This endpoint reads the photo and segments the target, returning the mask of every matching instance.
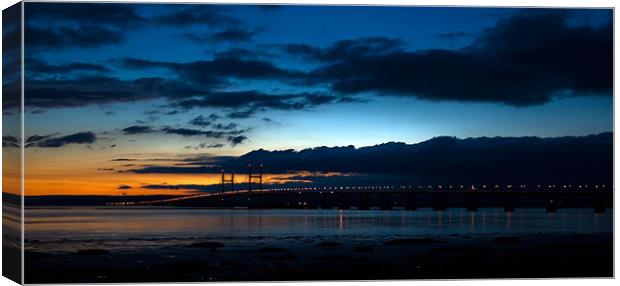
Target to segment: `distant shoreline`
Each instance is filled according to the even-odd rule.
[[[141,195],[129,196],[97,195],[47,195],[43,196],[25,196],[25,206],[104,206],[109,203],[131,201],[135,202],[151,200],[158,200],[182,196],[184,195]],[[19,196],[3,193],[3,199],[10,201],[19,201]]]

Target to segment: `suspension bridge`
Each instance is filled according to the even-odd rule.
[[[446,185],[437,184],[431,185],[360,185],[338,186],[309,186],[270,188],[263,187],[263,164],[256,166],[248,165],[248,182],[235,183],[235,172],[227,173],[222,170],[219,192],[197,194],[164,199],[131,203],[135,205],[227,208],[248,208],[265,209],[269,208],[350,209],[368,210],[373,209],[387,210],[396,209],[415,210],[419,208],[431,208],[435,210],[444,210],[448,208],[464,208],[470,211],[475,211],[482,207],[500,207],[507,211],[513,211],[521,207],[543,207],[549,212],[555,212],[559,209],[575,207],[590,208],[599,213],[613,207],[613,187],[607,184],[530,184],[514,185],[510,184]]]

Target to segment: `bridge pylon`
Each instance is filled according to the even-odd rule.
[[[223,195],[225,191],[225,188],[226,184],[230,184],[231,191],[233,191],[235,190],[234,183],[234,172],[231,171],[230,176],[228,177],[226,176],[225,171],[223,168],[221,171],[221,194]]]
[[[248,164],[248,194],[251,194],[252,190],[252,187],[253,179],[258,179],[258,182],[259,186],[258,190],[262,190],[263,189],[262,184],[263,168],[263,164],[260,164],[258,168],[258,174],[253,173],[252,170],[252,164]]]

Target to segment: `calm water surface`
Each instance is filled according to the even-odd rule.
[[[481,209],[476,212],[468,212],[463,209],[450,209],[446,211],[434,211],[430,209],[421,209],[416,211],[396,210],[389,211],[325,210],[285,210],[205,209],[134,207],[70,207],[66,208],[27,208],[25,222],[26,249],[48,251],[68,251],[88,247],[111,248],[128,248],[177,245],[192,239],[213,239],[244,243],[284,240],[294,238],[334,237],[343,239],[382,240],[393,237],[404,236],[465,234],[474,235],[498,234],[559,233],[613,233],[613,214],[610,209],[603,214],[595,214],[592,209],[562,209],[555,213],[548,213],[543,209],[518,209],[513,213],[505,212],[500,208]]]

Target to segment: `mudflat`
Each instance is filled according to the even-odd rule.
[[[500,234],[469,235],[457,234],[426,236],[396,236],[374,239],[332,236],[292,237],[266,241],[260,240],[235,239],[214,241],[207,237],[203,238],[198,237],[160,246],[151,244],[134,250],[94,248],[55,252],[26,251],[25,256],[26,283],[119,282],[136,282],[249,281],[333,280],[410,279],[503,278],[607,277],[613,276],[613,233],[573,234],[538,234],[512,234],[508,236]]]

